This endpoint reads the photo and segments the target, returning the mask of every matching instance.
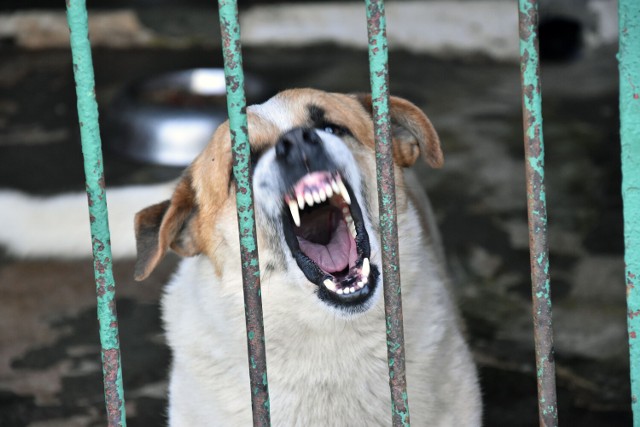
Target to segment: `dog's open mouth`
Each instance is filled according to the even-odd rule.
[[[370,262],[370,247],[361,209],[348,183],[336,172],[321,171],[309,173],[298,180],[284,197],[286,209],[283,213],[283,221],[286,241],[298,265],[308,279],[319,287],[318,295],[323,300],[339,304],[355,305],[365,302],[372,294],[377,282],[378,271]]]

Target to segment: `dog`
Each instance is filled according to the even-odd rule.
[[[308,89],[284,90],[264,103],[247,107],[257,238],[260,267],[272,425],[277,426],[382,426],[390,424],[391,412],[381,270],[381,253],[371,96],[340,94]],[[164,293],[162,305],[166,337],[173,354],[169,385],[169,425],[174,426],[240,426],[252,424],[238,230],[229,125],[227,121],[217,129],[210,143],[185,171],[168,199],[144,208],[135,215],[136,280],[145,280],[170,249],[184,257]],[[403,98],[391,97],[390,102],[405,335],[406,369],[411,420],[415,426],[481,426],[482,408],[476,369],[463,335],[463,327],[449,291],[443,251],[428,199],[408,168],[421,158],[434,168],[444,163],[439,138],[427,116],[416,106]],[[113,192],[117,205],[151,199]],[[116,255],[132,254],[133,241],[126,240]],[[169,193],[165,183],[155,193]],[[123,218],[126,208],[115,217]],[[9,239],[0,235],[0,244]]]

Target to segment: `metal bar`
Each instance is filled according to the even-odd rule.
[[[410,420],[408,399],[406,385],[403,324],[400,273],[400,267],[398,255],[398,240],[396,212],[395,183],[390,121],[389,100],[388,52],[386,34],[386,21],[383,0],[366,0],[369,57],[376,153],[376,165],[381,233],[384,295],[387,339],[387,348],[392,406],[392,426],[410,426]]]
[[[126,421],[115,296],[115,283],[112,271],[112,260],[101,146],[91,49],[88,34],[88,20],[85,0],[67,0],[66,4],[73,63],[73,68],[76,85],[77,103],[89,209],[97,298],[97,307],[102,355],[105,399],[108,422],[108,426],[126,426]]]
[[[636,0],[619,0],[619,58],[621,139],[622,187],[624,222],[626,275],[630,361],[631,401],[634,417],[634,427],[640,427],[640,343],[637,338],[640,331],[640,3]]]
[[[233,0],[219,0],[219,11],[227,94],[227,101],[233,157],[233,171],[236,182],[236,193],[238,224],[240,237],[243,286],[245,307],[252,406],[254,426],[270,426],[270,404],[268,387],[264,329],[263,322],[258,252],[254,214],[251,176],[249,172],[250,164],[250,149],[246,111],[246,105],[237,2]]]
[[[541,426],[549,427],[558,425],[557,412],[552,320],[551,294],[547,234],[546,196],[544,181],[544,148],[542,126],[540,73],[538,41],[538,7],[537,0],[519,0],[519,18],[523,118],[529,235],[535,345],[537,374],[539,421]]]

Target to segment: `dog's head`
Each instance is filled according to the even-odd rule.
[[[313,296],[343,314],[363,312],[372,306],[379,292],[379,256],[377,231],[377,202],[373,127],[370,96],[337,94],[308,89],[283,91],[265,103],[247,108],[256,217],[260,258],[278,259],[269,263],[286,272],[291,287],[313,288]],[[237,227],[235,245],[230,244],[229,230],[235,223],[235,183],[233,178],[229,128],[227,122],[218,128],[208,146],[185,172],[170,200],[149,207],[136,214],[135,224],[138,252],[135,276],[139,280],[146,278],[170,248],[182,256],[208,255],[218,276],[225,273],[224,259],[232,254],[221,255],[220,248],[237,248]],[[415,105],[403,99],[390,97],[394,162],[399,167],[411,167],[421,155],[432,167],[439,167],[443,161],[438,137],[429,120]],[[400,185],[397,193],[399,210],[403,209],[404,194]]]

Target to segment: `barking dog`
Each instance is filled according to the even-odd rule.
[[[373,128],[369,96],[340,95],[305,89],[285,91],[263,104],[247,108],[260,262],[272,421],[274,426],[385,426],[391,421],[384,311],[381,295],[380,254]],[[229,131],[225,123],[178,183],[108,190],[114,258],[134,255],[136,243],[129,232],[134,211],[169,197],[171,199],[141,210],[135,220],[138,254],[135,276],[141,280],[148,276],[169,248],[186,257],[168,286],[162,301],[167,340],[173,351],[170,385],[169,421],[172,426],[251,426],[250,396],[241,273]],[[407,379],[411,418],[414,426],[478,426],[481,422],[481,405],[475,369],[460,330],[457,314],[449,295],[439,237],[427,199],[407,168],[421,157],[434,168],[443,164],[438,137],[426,116],[410,102],[392,96],[390,104],[397,193],[397,209],[405,333]],[[0,244],[18,257],[49,256],[72,258],[88,255],[89,230],[84,193],[41,199],[3,190],[0,197],[0,219]]]
[[[391,417],[381,276],[374,143],[370,97],[336,94],[306,89],[284,91],[265,103],[247,108],[260,264],[272,419],[274,426],[363,426],[388,425]],[[208,146],[188,168],[177,185],[171,199],[146,208],[136,215],[135,224],[138,253],[135,275],[141,281],[149,275],[169,248],[185,257],[166,290],[162,304],[168,342],[174,352],[170,380],[170,424],[174,426],[242,426],[251,424],[250,398],[238,234],[228,124],[221,125]],[[439,242],[428,203],[405,168],[414,164],[421,155],[433,168],[443,164],[438,137],[427,117],[412,103],[392,96],[390,108],[393,127],[393,147],[396,175],[399,242],[404,307],[407,377],[412,422],[419,426],[479,426],[481,407],[475,369],[460,330],[456,312],[448,293]]]

